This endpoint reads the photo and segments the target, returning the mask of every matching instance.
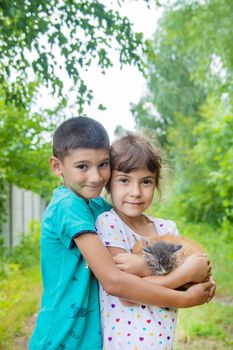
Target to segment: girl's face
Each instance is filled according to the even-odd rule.
[[[152,202],[154,194],[155,186],[155,174],[150,171],[146,168],[142,168],[128,173],[121,172],[117,170],[113,170],[111,175],[110,192],[114,208],[118,214],[125,216],[132,217],[136,217],[140,215],[149,207]]]

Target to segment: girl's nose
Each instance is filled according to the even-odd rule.
[[[141,193],[140,186],[137,184],[132,184],[130,191],[131,196],[137,197],[141,195]]]

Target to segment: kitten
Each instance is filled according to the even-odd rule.
[[[197,253],[204,253],[203,248],[193,241],[187,238],[170,234],[166,234],[161,236],[150,239],[149,242],[144,240],[138,240],[135,244],[133,248],[133,253],[135,254],[144,256],[145,260],[150,268],[153,274],[158,275],[165,275],[167,274],[183,263],[186,258],[191,255]]]

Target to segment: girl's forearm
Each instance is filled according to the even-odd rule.
[[[153,275],[144,277],[144,280],[153,283],[169,288],[174,289],[178,288],[184,285],[189,282],[189,279],[185,270],[184,270],[182,264],[181,266],[177,268],[168,274],[166,275]]]
[[[112,286],[106,291],[110,294],[136,303],[142,304],[146,304],[164,307],[184,308],[201,304],[207,300],[207,294],[200,290],[200,291],[193,293],[189,293],[189,291],[177,291],[158,285],[153,284],[135,276],[122,272],[121,272],[119,277],[112,281]]]

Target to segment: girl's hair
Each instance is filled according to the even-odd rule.
[[[101,124],[95,120],[87,117],[75,117],[67,120],[60,125],[56,130],[53,139],[53,155],[63,161],[66,156],[72,151],[78,149],[105,149],[109,150],[110,144],[107,132]]]
[[[127,135],[119,139],[113,143],[110,149],[110,156],[111,170],[117,170],[125,173],[129,173],[138,169],[146,167],[150,171],[155,174],[155,180],[156,188],[159,189],[160,180],[161,176],[161,171],[162,159],[160,155],[160,151],[151,144],[145,137],[127,131]],[[109,183],[106,188],[109,192]]]

